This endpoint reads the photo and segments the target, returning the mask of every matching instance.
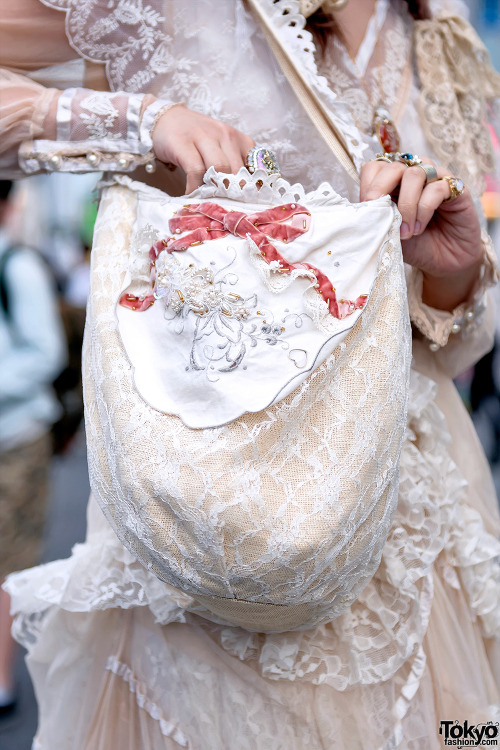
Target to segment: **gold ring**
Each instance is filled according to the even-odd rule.
[[[435,167],[431,165],[422,163],[416,165],[424,171],[426,175],[426,184],[434,182],[438,180],[438,175],[437,171]]]
[[[465,188],[463,181],[459,178],[448,176],[446,176],[440,179],[448,182],[450,192],[450,196],[443,202],[450,202],[454,200],[460,196],[464,192]]]
[[[372,161],[383,161],[389,163],[393,163],[393,161],[388,153],[383,153],[385,154],[377,154],[374,160]]]

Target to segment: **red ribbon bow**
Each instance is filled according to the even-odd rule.
[[[285,243],[290,242],[308,231],[308,218],[311,214],[303,206],[294,203],[282,205],[250,214],[239,211],[228,210],[215,203],[206,202],[183,207],[169,222],[169,227],[174,235],[189,232],[182,237],[173,237],[155,242],[150,251],[150,258],[153,265],[161,252],[183,251],[208,241],[231,235],[243,238],[249,236],[259,248],[262,256],[267,262],[278,261],[280,265],[279,271],[285,273],[295,269],[308,269],[313,271],[317,280],[316,288],[328,305],[329,312],[335,317],[340,319],[348,316],[357,309],[361,309],[366,303],[366,295],[362,295],[354,302],[347,300],[337,300],[335,289],[330,280],[321,270],[308,263],[300,263],[294,264],[287,261],[270,241],[269,237]],[[125,293],[120,300],[121,305],[139,311],[143,311],[152,305],[155,299],[152,294],[142,298]],[[292,222],[297,222],[297,216],[301,225]],[[292,223],[285,223],[291,219]]]

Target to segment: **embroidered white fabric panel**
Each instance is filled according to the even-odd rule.
[[[350,205],[327,186],[322,186],[292,208],[306,212],[295,217],[307,230],[291,242],[273,241],[277,249],[296,268],[290,272],[278,260],[267,262],[252,238],[229,235],[205,243],[194,242],[181,252],[164,250],[156,261],[156,271],[164,280],[155,295],[162,296],[144,312],[135,312],[117,304],[119,331],[132,366],[138,391],[149,404],[162,412],[179,415],[188,427],[204,428],[222,425],[248,412],[257,412],[289,395],[337,347],[357,321],[374,283],[378,263],[395,217],[395,209],[388,197],[370,203]],[[139,188],[133,259],[132,279],[148,277],[150,240],[170,237],[169,221],[181,210],[187,198],[171,198],[151,188]],[[347,309],[336,318],[319,292],[316,274],[305,263],[321,270],[335,288],[337,301]],[[261,215],[266,206],[248,201],[242,200],[212,199],[227,211]],[[189,204],[200,204],[200,190],[189,196]],[[223,180],[215,171],[207,176],[206,183]],[[355,299],[362,302],[355,310]],[[325,202],[325,189],[330,196]]]

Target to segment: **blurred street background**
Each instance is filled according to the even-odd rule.
[[[84,540],[86,524],[85,516],[89,490],[84,429],[81,423],[82,409],[78,353],[80,349],[89,279],[89,260],[92,231],[96,210],[93,191],[97,180],[95,175],[79,176],[57,174],[30,178],[16,186],[10,228],[17,241],[37,249],[44,258],[53,276],[64,320],[70,360],[58,388],[62,411],[61,423],[54,432],[56,443],[49,470],[49,500],[40,562],[67,557],[73,545]],[[456,383],[465,404],[470,411],[491,466],[499,499],[500,490],[500,323],[496,322],[499,346],[477,366],[462,375]],[[30,750],[37,723],[36,702],[23,659],[23,654],[19,648],[15,666],[18,701],[15,710],[0,717],[0,750]],[[500,0],[470,0],[471,19],[489,48],[495,66],[500,71]],[[483,204],[497,252],[500,253],[500,190],[497,178],[491,177]],[[497,321],[500,321],[500,293],[498,289],[494,292],[497,311]],[[500,158],[500,148],[497,141],[496,148]]]

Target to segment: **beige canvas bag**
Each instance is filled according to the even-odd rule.
[[[303,629],[335,618],[351,604],[376,571],[397,502],[399,460],[406,423],[411,340],[397,211],[388,196],[366,204],[350,204],[326,184],[307,195],[302,187],[263,172],[220,175],[210,169],[200,190],[179,200],[121,177],[104,189],[94,240],[91,291],[84,356],[86,417],[91,485],[105,514],[124,545],[162,580],[196,599],[196,611],[213,620],[263,632]],[[341,137],[253,0],[251,6],[286,76],[324,139],[352,177],[358,179]],[[239,231],[250,216],[257,229],[263,214],[276,218],[276,207],[305,231],[287,244],[275,225],[261,227],[267,238],[258,248],[249,232]],[[227,232],[218,240],[193,241],[188,222],[216,211]],[[343,303],[333,316],[328,293]],[[143,313],[120,305],[127,297],[129,308],[142,300]],[[273,262],[260,251],[271,249]]]
[[[84,350],[85,399],[91,485],[103,511],[124,545],[161,579],[194,597],[210,619],[265,632],[304,628],[334,618],[351,603],[376,570],[397,500],[399,457],[405,428],[410,357],[410,335],[399,233],[399,216],[390,199],[352,206],[326,185],[309,194],[283,180],[256,173],[241,190],[241,176],[207,175],[204,187],[188,198],[176,199],[121,177],[103,191],[92,257],[92,283]],[[144,325],[150,314],[153,326],[173,325],[168,306],[162,315],[153,314],[161,299],[146,313],[119,309],[118,301],[125,292],[145,290],[149,251],[161,216],[172,215],[182,202],[196,203],[200,200],[234,206],[236,210],[299,203],[310,211],[313,224],[319,226],[330,211],[329,234],[313,233],[328,258],[328,247],[355,262],[352,237],[366,253],[367,237],[371,236],[374,272],[368,298],[353,327],[346,316],[344,337],[295,387],[268,407],[205,429],[187,427],[182,418],[151,405],[147,390],[141,392],[136,384],[137,353],[124,333],[120,315]],[[252,366],[266,361],[263,341],[260,355],[248,360],[248,388],[243,388],[242,405],[255,384]],[[190,248],[192,253],[203,251],[205,263],[217,255],[216,242]],[[366,232],[375,222],[371,212],[378,211],[387,229],[377,236]],[[164,380],[188,378],[193,374],[176,366]],[[298,276],[293,283],[311,295],[311,283]],[[251,254],[249,239],[229,237],[227,243],[239,243]],[[266,284],[255,268],[255,284]],[[183,263],[196,258],[177,253]],[[168,350],[161,367],[168,367]]]

